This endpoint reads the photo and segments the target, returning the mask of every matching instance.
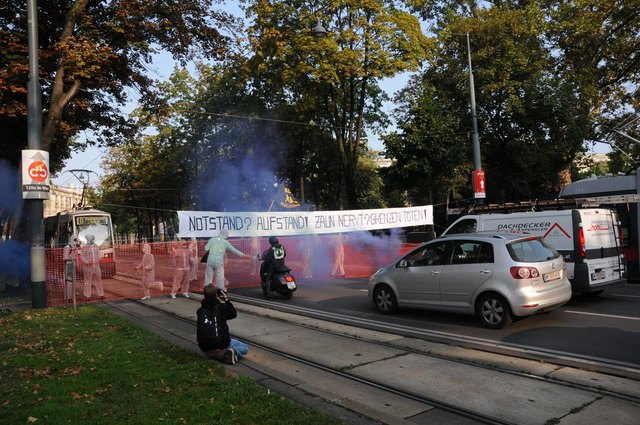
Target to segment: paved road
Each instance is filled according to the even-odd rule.
[[[300,282],[299,287],[291,300],[274,300],[274,304],[288,305],[342,315],[385,324],[397,325],[399,333],[401,328],[426,330],[444,336],[469,338],[488,343],[506,345],[565,353],[591,360],[609,362],[640,369],[640,284],[629,284],[609,289],[598,297],[575,297],[565,306],[548,314],[527,318],[500,330],[491,330],[483,328],[475,317],[471,316],[406,309],[393,316],[384,316],[378,313],[367,297],[367,279],[338,279],[324,282]],[[231,293],[262,300],[260,287],[246,288],[230,288]]]

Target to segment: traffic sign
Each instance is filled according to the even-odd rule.
[[[22,150],[22,185],[23,199],[49,199],[50,184],[49,179],[49,152],[41,150]]]
[[[483,170],[473,170],[473,178],[474,198],[477,199],[482,198],[486,198],[485,175]]]

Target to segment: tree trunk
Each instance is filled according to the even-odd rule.
[[[563,164],[563,167],[557,172],[556,177],[556,185],[553,187],[557,195],[560,192],[561,188],[568,184],[572,182],[571,175],[571,163]]]
[[[81,86],[80,80],[74,80],[71,86],[67,92],[64,91],[65,79],[65,63],[66,59],[63,54],[58,60],[58,67],[54,79],[49,110],[44,123],[42,134],[42,141],[43,149],[49,151],[50,146],[53,142],[63,115],[64,108],[76,95]],[[66,16],[65,23],[60,39],[60,44],[63,45],[71,39],[77,21],[86,10],[88,4],[88,0],[79,0],[75,4],[69,11]]]
[[[345,184],[347,199],[347,203],[348,209],[357,209],[358,207],[356,186],[355,177],[355,171],[352,167],[348,167],[345,171]]]

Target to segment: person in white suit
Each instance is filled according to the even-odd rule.
[[[207,286],[212,284],[214,275],[215,275],[217,288],[224,290],[225,288],[224,266],[225,258],[225,254],[228,250],[242,258],[249,258],[249,256],[243,253],[231,245],[227,239],[228,237],[228,230],[224,229],[220,231],[219,235],[210,239],[207,243],[204,249],[208,252],[207,265],[206,264],[204,285]]]
[[[105,298],[104,292],[101,279],[100,256],[99,248],[95,243],[95,237],[92,233],[86,235],[87,244],[81,247],[81,258],[83,266],[83,274],[84,284],[83,295],[87,298],[91,298],[92,286],[95,286],[97,293],[100,298]]]
[[[143,252],[143,257],[140,263],[134,268],[142,270],[142,277],[141,282],[144,291],[144,295],[140,300],[146,300],[150,299],[150,289],[153,284],[155,280],[155,259],[153,254],[151,254],[151,248],[149,244],[145,243],[142,248]]]

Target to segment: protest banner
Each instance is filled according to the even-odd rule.
[[[211,237],[217,235],[221,229],[227,229],[231,237],[266,236],[273,236],[337,233],[359,231],[366,231],[397,228],[428,225],[433,225],[433,210],[432,205],[415,207],[358,210],[320,211],[276,212],[232,212],[200,211],[178,211],[179,229],[178,236],[182,238],[199,237]]]

